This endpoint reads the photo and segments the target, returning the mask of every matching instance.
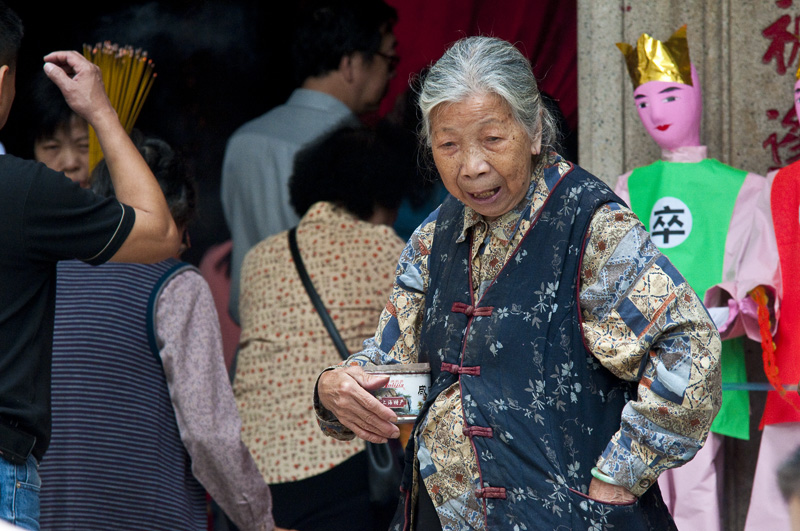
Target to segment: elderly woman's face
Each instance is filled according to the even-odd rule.
[[[523,200],[530,185],[532,166],[532,155],[539,154],[541,141],[532,142],[526,131],[514,118],[507,103],[501,97],[492,94],[474,96],[456,103],[438,105],[431,113],[432,150],[434,161],[448,192],[490,221],[508,212]]]

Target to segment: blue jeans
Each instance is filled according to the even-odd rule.
[[[38,468],[38,463],[33,456],[29,456],[25,464],[17,465],[12,464],[4,459],[0,458],[0,519],[5,520],[23,529],[39,531],[40,504],[39,499],[41,484]]]

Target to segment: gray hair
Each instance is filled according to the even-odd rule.
[[[475,95],[496,94],[508,104],[514,117],[534,142],[541,132],[542,149],[537,159],[544,157],[556,148],[558,140],[558,129],[555,119],[542,100],[530,63],[515,46],[508,42],[494,37],[474,36],[461,39],[453,44],[437,62],[431,66],[421,85],[419,97],[421,116],[420,139],[428,152],[431,146],[431,128],[430,115],[434,108],[443,103],[456,103]]]

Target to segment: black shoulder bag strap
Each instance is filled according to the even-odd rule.
[[[366,449],[368,465],[369,489],[369,495],[371,503],[384,507],[394,507],[399,499],[399,487],[402,477],[402,447],[393,448],[387,443],[374,443],[366,442]],[[288,231],[289,246],[299,275],[308,294],[342,358],[347,359],[350,354],[333,321],[323,304],[310,279],[301,258],[297,244],[295,227]]]
[[[296,236],[296,227],[292,227],[288,232],[289,245],[296,268],[306,290],[317,312],[324,324],[342,358],[347,359],[350,353],[339,333],[330,315],[324,306],[308,275],[299,252]]]

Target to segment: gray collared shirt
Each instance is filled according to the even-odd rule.
[[[241,265],[248,250],[267,237],[296,225],[299,219],[289,202],[288,180],[292,172],[294,156],[301,147],[340,124],[358,125],[358,119],[346,105],[332,96],[318,91],[299,88],[294,91],[285,103],[246,123],[236,130],[228,141],[223,163],[221,182],[221,202],[233,243],[231,270],[231,289],[229,310],[235,322],[239,322],[238,305]]]

